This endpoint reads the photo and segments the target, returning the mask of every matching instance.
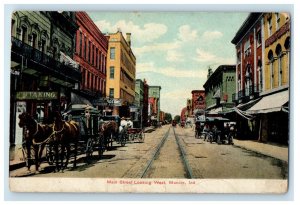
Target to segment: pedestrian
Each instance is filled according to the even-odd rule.
[[[119,128],[119,132],[120,134],[127,125],[127,122],[124,116],[123,118],[122,116]]]

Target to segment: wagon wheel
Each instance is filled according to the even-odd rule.
[[[98,146],[98,157],[99,159],[102,158],[103,154],[105,150],[105,141],[103,136],[100,136],[98,140],[98,144],[97,142]]]
[[[59,143],[58,148],[58,164],[55,165],[61,169],[63,169],[67,167],[68,163],[67,151],[66,147],[63,149],[61,145]]]
[[[53,165],[55,161],[55,153],[53,147],[53,145],[49,145],[51,144],[47,145],[46,146],[46,158],[49,165]]]
[[[113,138],[114,136],[112,132],[110,135],[110,147],[114,146],[113,145]]]
[[[93,151],[93,146],[94,144],[92,138],[89,137],[86,144],[86,148],[85,151],[86,155],[86,159],[88,160],[92,157]]]
[[[145,137],[145,133],[143,131],[139,133],[138,138],[139,143],[140,142],[144,142]]]

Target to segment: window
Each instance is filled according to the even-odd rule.
[[[26,26],[22,26],[20,38],[21,41],[25,43],[27,42],[27,27]]]
[[[114,98],[114,88],[110,88],[109,91],[109,96],[110,98]]]
[[[86,59],[86,37],[84,35],[83,47],[84,45],[84,52],[83,50],[84,59]]]
[[[111,66],[110,69],[110,79],[114,79],[114,66]]]
[[[82,34],[80,31],[79,40],[79,53],[78,51],[80,57],[82,53]]]
[[[276,13],[276,31],[279,29],[280,25],[280,14],[278,13]]]
[[[244,56],[247,57],[251,55],[251,50],[250,39],[249,39],[245,42],[244,47]]]
[[[41,50],[44,54],[46,50],[45,51],[46,45],[46,39],[42,39],[41,42]]]
[[[94,65],[94,45],[92,45],[91,58],[91,64]]]
[[[91,46],[91,42],[89,40],[88,43],[88,51],[87,55],[88,57],[87,61],[90,62]]]
[[[274,75],[273,70],[274,70],[273,68],[274,58],[272,50],[271,49],[268,53],[269,65],[270,77],[271,81],[270,84],[270,88],[271,90],[274,86],[273,87],[274,79],[273,81]]]
[[[261,38],[261,30],[258,30],[256,34],[257,44],[257,46],[258,48],[261,44],[262,39]]]
[[[37,35],[38,34],[34,33],[32,35],[32,46],[33,48],[37,48]]]
[[[278,86],[281,86],[282,84],[282,49],[280,44],[279,43],[276,47],[276,53],[278,61]]]
[[[111,47],[110,52],[110,59],[115,59],[115,47]]]
[[[268,35],[271,36],[272,34],[272,18],[271,16],[268,20]]]
[[[99,68],[98,65],[99,67],[98,56],[99,58],[98,52],[98,48],[96,46],[96,68],[99,69]]]
[[[258,87],[259,90],[257,91],[261,92],[263,88],[263,77],[262,68],[262,64],[261,60],[258,60],[257,67],[259,68],[257,69],[259,73],[258,75],[259,81],[258,79],[259,85],[259,89]]]

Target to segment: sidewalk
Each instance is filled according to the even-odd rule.
[[[267,143],[258,142],[253,140],[242,140],[234,139],[234,146],[240,147],[249,150],[268,156],[278,159],[279,159],[283,161],[288,162],[288,147],[286,146],[280,146]]]

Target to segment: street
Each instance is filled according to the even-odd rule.
[[[146,134],[144,143],[129,142],[123,147],[115,143],[112,150],[105,151],[102,159],[96,159],[96,152],[90,163],[87,163],[84,156],[79,156],[78,160],[77,167],[73,168],[71,162],[64,172],[54,172],[54,168],[45,163],[42,163],[40,173],[28,173],[25,167],[11,171],[10,177],[22,177],[26,176],[33,177],[57,177],[92,178],[141,178],[146,167],[151,159],[154,155],[159,144],[169,130],[166,140],[148,171],[143,178],[187,178],[178,147],[175,141],[175,137],[173,129],[170,125],[166,125],[161,128],[158,128],[154,131]],[[187,128],[175,127],[175,132],[185,152],[187,162],[189,165],[193,174],[193,178],[204,179],[280,179],[287,179],[288,175],[287,164],[280,160],[273,158],[231,145],[220,145],[195,138],[193,128]],[[33,165],[30,170],[35,170]]]

